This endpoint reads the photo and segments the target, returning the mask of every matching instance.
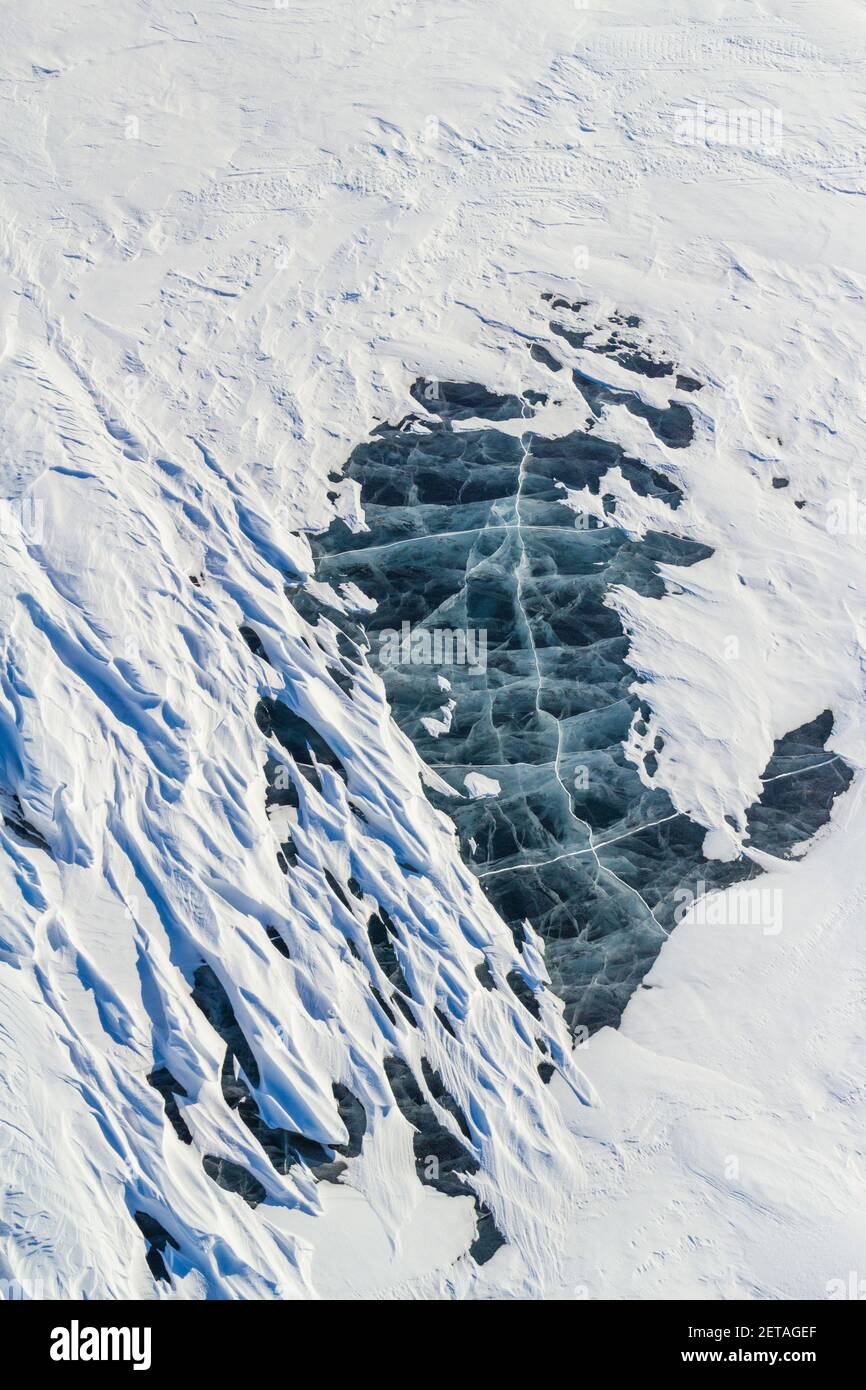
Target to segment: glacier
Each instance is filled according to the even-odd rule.
[[[0,192],[0,556],[0,1282],[31,1297],[134,1299],[816,1298],[862,1261],[864,809],[863,304],[863,18],[858,6],[661,4],[474,8],[442,0],[182,8],[75,3],[7,15]],[[404,626],[487,634],[467,663],[431,666],[381,659]],[[752,129],[741,113],[780,113]],[[502,753],[485,721],[498,710]]]

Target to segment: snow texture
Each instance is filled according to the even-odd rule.
[[[854,1],[744,3],[468,5],[451,0],[177,6],[80,1],[5,15],[0,200],[0,493],[0,1277],[32,1296],[112,1298],[820,1297],[863,1264],[866,1092],[863,691],[866,666],[862,232],[865,17]],[[316,570],[314,544],[337,522],[360,535],[364,501],[346,461],[382,427],[398,427],[415,381],[479,384],[505,405],[482,423],[521,458],[525,393],[534,391],[532,429],[551,442],[592,429],[666,486],[639,488],[621,466],[594,489],[566,486],[564,505],[626,535],[635,547],[660,532],[704,559],[659,567],[663,596],[621,583],[606,594],[628,640],[629,695],[646,715],[624,729],[623,760],[699,832],[710,865],[737,865],[751,806],[775,807],[791,834],[754,851],[758,914],[745,921],[738,886],[698,901],[670,932],[616,1027],[574,1041],[533,924],[518,942],[464,858],[451,814],[427,795],[437,775],[389,711],[382,674],[321,610],[343,606],[374,622],[376,599],[357,582],[336,593]],[[784,779],[807,757],[795,738],[830,712],[819,746],[854,775],[818,834]],[[424,736],[444,748],[461,718],[459,689],[444,676]],[[461,768],[460,794],[489,809],[498,794]],[[475,407],[450,423],[454,438],[479,431]]]

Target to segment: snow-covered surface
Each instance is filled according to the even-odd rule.
[[[32,1291],[97,1297],[590,1296],[814,1297],[864,1264],[866,916],[863,695],[866,650],[863,381],[865,13],[854,1],[590,5],[451,2],[163,5],[76,3],[5,14],[0,202],[2,472],[0,785],[52,852],[0,828],[0,1275]],[[376,422],[402,413],[413,377],[482,381],[494,391],[551,387],[525,345],[549,332],[544,290],[639,315],[656,348],[708,384],[693,400],[697,438],[683,459],[622,408],[607,411],[604,432],[678,480],[686,501],[663,525],[713,547],[661,603],[616,594],[661,750],[656,780],[707,829],[714,855],[733,853],[730,825],[757,796],[774,740],[829,707],[837,717],[833,745],[859,772],[802,863],[769,868],[784,907],[782,930],[682,923],[622,1021],[574,1052],[549,994],[539,1024],[560,1070],[545,1087],[522,1006],[507,988],[483,990],[474,970],[485,957],[500,984],[518,961],[511,938],[460,861],[450,826],[423,799],[415,753],[390,722],[374,677],[347,697],[329,675],[335,653],[298,618],[283,592],[285,572],[310,572],[302,530],[357,515],[358,497],[328,479]],[[275,1172],[219,1091],[223,1044],[191,999],[192,971],[205,960],[221,979],[261,1070],[257,1099],[267,1122],[326,1142],[346,1141],[330,1083],[348,1085],[368,1111],[365,1147],[339,1186]],[[472,1181],[509,1241],[484,1267],[470,1260],[474,1208],[417,1183],[410,1135],[381,1070],[389,1051],[416,1062],[423,1048],[464,1110],[481,1170]],[[261,773],[269,748],[252,715],[264,695],[280,696],[324,733],[350,772],[306,791],[298,868],[282,876]],[[346,949],[364,921],[330,892],[324,872],[349,876],[401,926],[403,968],[423,1009],[422,1028],[391,1027],[369,995],[374,964]],[[683,110],[781,111],[782,141],[682,143]],[[132,1212],[145,1210],[173,1235],[173,1287],[152,1281]],[[255,1212],[205,1175],[203,1153],[243,1162],[269,1194]],[[159,1062],[183,1084],[192,1145],[180,1144],[146,1075]],[[618,521],[638,533],[660,520],[653,503],[612,482]],[[574,402],[543,411],[543,433],[574,429]],[[575,352],[570,359],[617,385],[616,364]],[[531,941],[520,967],[544,979],[543,954]],[[249,651],[239,625],[259,633],[271,665]],[[292,960],[273,952],[266,926],[279,928]],[[434,1005],[460,1021],[459,1041],[444,1031]]]

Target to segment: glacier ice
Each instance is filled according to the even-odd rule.
[[[635,493],[675,511],[683,496],[677,483],[604,437],[595,423],[603,407],[624,402],[670,448],[686,448],[692,436],[691,411],[680,400],[648,407],[636,389],[614,391],[575,370],[572,380],[593,413],[586,428],[549,439],[532,427],[542,395],[500,396],[478,383],[415,381],[410,393],[425,411],[381,426],[349,458],[346,476],[359,486],[365,525],[354,529],[339,519],[312,540],[317,580],[337,596],[353,587],[375,601],[374,613],[353,613],[351,603],[321,609],[333,617],[342,605],[354,639],[362,627],[372,667],[382,676],[393,715],[439,780],[426,793],[457,827],[462,855],[522,947],[526,920],[541,935],[553,989],[563,998],[572,1031],[614,1024],[672,929],[684,894],[722,888],[762,872],[753,856],[708,859],[703,852],[706,829],[675,808],[665,790],[653,784],[662,736],[642,755],[643,777],[628,750],[630,730],[645,733],[646,707],[633,692],[628,637],[607,596],[616,586],[659,600],[676,569],[698,565],[713,553],[706,546],[655,529],[637,540],[620,527],[604,480],[616,469]],[[847,788],[853,774],[841,758],[823,752],[834,722],[829,711],[777,742],[760,799],[747,811],[743,845],[784,856],[826,822],[834,796]],[[673,365],[635,351],[616,326],[637,320],[614,314],[611,338],[592,348],[591,329],[569,334],[575,345],[615,356],[636,376],[673,376]],[[602,517],[577,512],[567,499],[585,489],[602,500]],[[482,776],[499,790],[472,795],[472,778]],[[671,390],[693,392],[701,383],[682,374]],[[523,433],[504,433],[496,424],[523,418]]]

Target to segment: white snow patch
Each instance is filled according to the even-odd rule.
[[[471,797],[486,797],[495,796],[501,791],[501,784],[496,779],[477,772],[470,772],[465,775],[464,783]]]

